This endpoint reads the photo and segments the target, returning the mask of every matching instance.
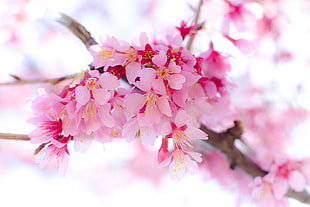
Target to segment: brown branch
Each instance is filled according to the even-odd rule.
[[[194,23],[192,24],[196,25],[198,24],[200,15],[201,13],[201,8],[203,4],[203,1],[205,0],[200,0],[199,3],[198,7],[197,7],[195,16],[194,21]],[[190,51],[191,51],[192,45],[196,36],[197,35],[194,35],[190,36],[189,40],[188,40],[186,48]]]
[[[87,49],[89,49],[90,46],[93,45],[97,44],[96,40],[92,37],[90,32],[87,31],[85,27],[78,22],[72,18],[62,13],[60,13],[60,17],[56,19],[56,21],[67,27],[69,30],[83,42]]]
[[[31,84],[48,83],[54,85],[55,85],[61,82],[69,79],[73,79],[79,76],[80,74],[81,73],[77,73],[69,75],[53,78],[47,79],[43,79],[25,80],[20,78],[20,77],[13,75],[14,76],[10,75],[17,81],[12,82],[8,82],[0,83],[0,86],[9,85],[20,85]],[[16,78],[17,77],[19,78]]]
[[[19,134],[5,133],[0,133],[0,139],[10,140],[21,141],[30,141],[30,139],[28,135],[23,134]]]
[[[203,126],[202,125],[200,129],[207,133],[209,135],[209,139],[204,141],[215,148],[225,155],[230,163],[231,170],[232,169],[238,168],[242,170],[251,177],[254,178],[258,176],[263,177],[269,172],[264,171],[257,165],[248,157],[243,154],[235,145],[235,140],[240,138],[243,132],[242,125],[240,121],[235,121],[234,126],[221,133],[218,133]],[[285,196],[293,198],[303,203],[310,204],[310,194],[305,191],[299,192],[289,189]]]
[[[234,142],[235,140],[240,138],[243,132],[242,127],[240,122],[236,121],[234,126],[221,133],[217,133],[213,131],[206,128],[205,126],[201,126],[201,129],[209,135],[209,139],[205,141],[211,145],[225,155],[230,163],[230,165],[231,169],[235,169],[235,167],[237,167],[241,169],[251,176],[252,177],[260,176],[264,176],[267,172],[266,172],[262,170],[251,160],[246,156],[238,149],[235,147]]]

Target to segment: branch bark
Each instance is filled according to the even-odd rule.
[[[73,34],[81,40],[86,47],[87,49],[92,45],[97,44],[96,40],[92,37],[90,32],[86,30],[86,28],[78,22],[72,18],[67,15],[60,13],[60,18],[57,18],[56,21],[67,27]]]
[[[69,79],[73,79],[79,76],[80,74],[81,73],[76,73],[74,74],[68,75],[54,78],[44,79],[43,79],[25,80],[21,78],[14,75],[11,76],[17,81],[12,82],[8,82],[0,83],[0,86],[15,85],[35,84],[44,83],[48,83],[54,85],[55,85],[61,82]]]
[[[203,0],[200,0],[199,3],[199,4],[196,10],[196,13],[194,21],[194,25],[197,25],[199,21],[201,10],[201,8],[203,4]],[[192,37],[191,35],[187,43],[186,47],[190,52],[192,48],[192,45],[194,41],[196,35],[193,35]]]
[[[0,133],[0,139],[10,140],[23,141],[30,141],[30,137],[28,135],[24,134],[20,134],[6,133]]]

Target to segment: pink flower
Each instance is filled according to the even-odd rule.
[[[179,30],[180,34],[181,34],[183,41],[187,35],[188,35],[192,36],[196,34],[196,31],[197,25],[195,25],[187,26],[187,23],[184,21],[182,21],[180,26],[175,28],[178,30]]]
[[[193,147],[192,141],[196,139],[206,139],[209,137],[206,133],[195,127],[191,126],[191,122],[192,120],[187,114],[184,110],[179,110],[176,115],[174,122],[171,122],[171,129],[169,134],[166,134],[165,138],[172,138],[175,148],[185,150],[194,148]]]
[[[31,138],[31,143],[36,144],[38,144],[45,143],[57,138],[61,133],[63,129],[62,126],[62,120],[52,121],[43,116],[40,117],[37,117],[29,119],[28,122],[34,124],[38,126],[33,130],[33,131],[29,133],[29,137]]]
[[[180,179],[185,176],[187,172],[194,173],[198,170],[198,163],[202,161],[201,156],[201,154],[196,152],[184,152],[184,151],[180,149],[175,149],[171,154],[171,155],[166,161],[162,162],[160,166],[164,166],[169,165],[169,173],[172,178],[176,179]]]
[[[177,65],[173,62],[170,62],[168,66],[166,65],[167,61],[167,57],[164,51],[161,50],[158,55],[155,55],[152,60],[155,65],[157,66],[156,71],[157,71],[155,80],[152,84],[154,91],[155,91],[160,94],[166,94],[166,89],[168,85],[171,89],[175,89],[177,90],[182,88],[184,81],[185,83],[185,77],[181,74],[181,67]]]
[[[96,68],[101,67],[114,66],[115,64],[114,62],[115,48],[118,44],[119,45],[118,39],[117,39],[114,37],[112,37],[106,36],[106,39],[104,40],[101,39],[101,44],[93,45],[89,48],[90,53],[91,53],[94,58],[92,65]]]
[[[248,54],[252,54],[250,53],[254,52],[255,48],[255,43],[245,39],[234,39],[228,35],[223,35],[233,44],[243,53],[247,55]]]
[[[153,55],[152,61],[154,69],[152,68],[138,69],[136,72],[136,77],[139,77],[139,80],[132,83],[139,88],[144,91],[148,91],[152,89],[157,93],[163,95],[167,94],[167,89],[169,88],[177,90],[181,89],[185,80],[184,74],[181,74],[181,67],[174,62],[167,63],[168,60],[165,51],[161,50],[158,55]]]
[[[250,184],[250,187],[252,190],[251,196],[254,202],[258,204],[258,206],[265,207],[265,206],[272,207],[287,207],[289,206],[288,199],[283,197],[281,198],[277,198],[274,193],[272,179],[268,176],[263,177],[265,178],[257,177],[254,179],[253,183]]]
[[[54,121],[59,119],[59,115],[63,109],[64,104],[62,103],[63,99],[55,94],[53,93],[48,93],[43,89],[39,89],[38,92],[38,96],[33,100],[32,105],[31,107],[34,112],[35,116],[43,116],[50,120]]]
[[[144,120],[143,116],[146,116],[143,114],[138,114],[138,115],[127,122],[124,126],[122,132],[122,137],[126,138],[127,141],[131,141],[135,138],[139,138],[143,145],[145,146],[150,145],[154,145],[156,139],[159,134],[157,133],[153,127],[147,124]]]
[[[125,66],[131,63],[136,61],[138,57],[138,54],[136,48],[131,45],[127,42],[116,38],[107,36],[105,40],[101,40],[101,43],[90,47],[90,53],[93,55],[94,59],[92,63],[92,64],[95,68],[102,67],[108,68],[111,66],[117,66],[115,65]]]
[[[158,50],[153,49],[151,45],[150,44],[146,44],[144,50],[138,50],[137,53],[142,56],[141,63],[142,65],[147,64],[155,64],[152,61],[152,57],[153,59],[154,55],[157,55],[158,54]]]
[[[281,199],[286,193],[289,187],[296,191],[303,191],[306,185],[306,177],[302,174],[301,169],[300,163],[291,161],[285,157],[283,156],[276,156],[276,157],[268,175],[272,178],[272,187],[276,198]]]
[[[56,166],[59,170],[60,173],[64,175],[66,171],[68,164],[69,152],[67,148],[67,143],[70,139],[70,137],[62,137],[61,139],[57,140],[53,140],[52,143],[47,146],[46,146],[35,155],[35,162],[38,163],[40,168],[44,168],[47,164],[52,163],[56,164]]]
[[[58,96],[52,93],[47,93],[44,91],[40,91],[38,96],[33,100],[32,107],[34,112],[35,116],[27,121],[37,126],[31,133],[30,131],[29,137],[31,138],[31,142],[37,144],[45,143],[58,138],[62,131],[62,121],[60,117],[60,113],[64,106],[62,103],[62,99]]]
[[[67,104],[66,103],[65,109],[62,113],[64,133],[65,136],[72,135],[81,144],[74,144],[81,147],[82,142],[85,146],[89,146],[89,140],[91,140],[95,132],[102,127],[107,127],[111,128],[116,124],[111,113],[112,106],[109,102],[113,96],[114,90],[119,86],[120,82],[114,75],[107,73],[100,75],[98,71],[90,71],[89,73],[85,73],[85,79],[80,84],[76,85],[70,93],[64,98],[69,100]],[[79,150],[85,151],[83,147]]]
[[[215,50],[212,42],[211,41],[209,50],[206,52],[201,54],[197,61],[197,63],[195,67],[197,68],[198,72],[200,72],[204,75],[210,78],[215,77],[219,79],[225,78],[227,74],[231,69],[231,66],[228,60],[229,56],[219,52]]]
[[[144,119],[148,125],[152,125],[154,123],[159,123],[164,116],[166,116],[171,117],[172,115],[171,109],[169,104],[168,97],[164,96],[161,96],[157,95],[154,91],[150,91],[142,95],[143,94],[134,93],[125,98],[124,102],[124,106],[127,112],[131,113],[132,114],[144,113],[145,114]]]

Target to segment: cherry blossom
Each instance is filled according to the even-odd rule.
[[[273,189],[273,185],[271,180],[270,182],[270,177],[266,176],[268,177],[260,178],[262,177],[256,177],[253,182],[253,183],[249,184],[252,189],[252,198],[255,203],[262,207],[264,206],[277,207],[287,207],[289,206],[288,199],[286,198],[279,198],[281,199],[276,198]]]
[[[275,160],[272,166],[268,175],[269,176],[273,179],[272,182],[272,186],[274,194],[276,198],[280,199],[284,196],[290,186],[293,190],[300,191],[304,190],[304,189],[306,185],[306,178],[301,171],[300,166],[301,163],[296,162],[288,160],[285,156],[279,156],[281,155],[277,156],[276,156]]]
[[[53,140],[53,142],[47,146],[46,146],[35,155],[35,162],[39,164],[39,167],[43,168],[44,167],[48,164],[54,162],[55,162],[56,166],[59,170],[60,173],[64,175],[66,171],[68,164],[69,156],[69,152],[67,148],[67,144],[70,139],[70,137],[59,137],[59,139],[57,140]]]

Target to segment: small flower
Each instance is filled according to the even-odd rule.
[[[249,186],[252,190],[251,196],[254,202],[258,204],[258,206],[265,207],[265,206],[274,207],[287,207],[289,206],[288,199],[283,197],[284,198],[277,198],[274,193],[272,180],[270,176],[265,176],[264,178],[258,177],[255,178],[253,182]]]
[[[125,98],[124,102],[124,106],[127,112],[131,113],[132,114],[144,113],[145,114],[144,119],[148,125],[152,125],[154,123],[159,123],[164,116],[166,116],[171,117],[172,115],[171,109],[169,104],[168,97],[164,96],[161,96],[157,95],[154,91],[150,91],[142,95],[143,94],[134,93]]]
[[[196,32],[197,28],[197,25],[195,25],[187,26],[187,23],[184,21],[182,21],[180,26],[175,28],[180,32],[180,33],[182,37],[183,41],[187,35],[188,35],[192,36],[196,34],[197,30]]]
[[[62,130],[62,121],[60,117],[60,113],[64,106],[60,97],[55,94],[51,93],[47,93],[44,91],[40,91],[38,96],[33,100],[32,106],[33,112],[34,110],[35,117],[29,119],[28,122],[37,126],[31,133],[30,131],[29,137],[31,138],[31,142],[37,144],[45,143],[57,138],[61,134]]]
[[[296,191],[303,191],[306,185],[306,178],[301,171],[301,167],[300,163],[296,162],[294,162],[290,160],[284,156],[280,155],[276,156],[276,157],[268,175],[272,177],[274,179],[272,180],[273,184],[272,186],[275,196],[275,197],[279,199],[283,197],[287,191],[289,187]]]
[[[196,152],[184,152],[183,150],[177,149],[172,152],[171,158],[171,162],[169,166],[169,172],[172,178],[176,179],[180,179],[185,176],[186,172],[194,173],[199,169],[197,162],[201,162],[202,161],[201,156],[201,154]]]
[[[29,134],[30,139],[31,143],[36,144],[38,144],[45,143],[57,138],[61,133],[63,129],[62,126],[62,121],[60,120],[54,121],[50,120],[43,116],[39,117],[37,117],[29,119],[28,122],[34,124],[38,126],[31,132]]]
[[[35,156],[35,162],[38,163],[40,168],[44,168],[47,164],[51,163],[55,163],[57,168],[58,168],[60,173],[64,175],[68,166],[69,152],[67,148],[67,144],[70,139],[70,137],[60,137],[60,139],[58,140],[53,140],[52,143],[46,146],[38,152]]]
[[[190,123],[192,120],[187,114],[184,110],[179,110],[181,111],[178,111],[175,117],[175,121],[170,123],[171,125],[171,129],[170,133],[165,136],[165,138],[172,138],[175,148],[185,150],[194,148],[193,147],[193,140],[198,139],[206,139],[209,137],[206,133],[199,129],[190,125]]]
[[[211,41],[209,50],[207,52],[203,53],[199,56],[197,60],[197,64],[194,66],[196,67],[198,71],[200,71],[206,76],[212,78],[210,77],[215,77],[219,79],[221,79],[226,78],[227,72],[231,71],[231,66],[228,59],[231,56],[226,55],[215,50],[214,47],[213,43]]]
[[[158,50],[154,50],[150,44],[146,44],[144,50],[138,50],[137,53],[142,56],[141,63],[142,65],[146,64],[150,64],[148,65],[150,66],[154,64],[152,61],[152,57],[153,59],[154,55],[157,55],[158,54]]]
[[[144,114],[138,114],[138,115],[127,122],[124,126],[122,132],[122,137],[126,138],[127,141],[131,141],[135,138],[139,138],[143,145],[145,146],[150,145],[154,145],[156,139],[159,134],[156,132],[152,126],[147,124],[148,123],[144,121],[143,115],[144,117]]]

